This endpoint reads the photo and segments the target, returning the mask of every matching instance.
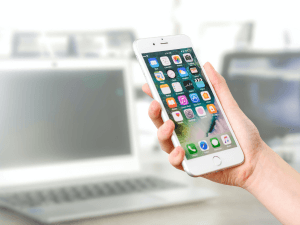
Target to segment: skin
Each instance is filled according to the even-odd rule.
[[[214,69],[210,63],[206,63],[204,66],[206,73],[213,86],[236,136],[245,155],[245,162],[239,166],[200,176],[215,182],[227,185],[237,186],[245,189],[255,196],[274,216],[284,224],[300,224],[300,174],[296,171],[277,155],[261,138],[259,132],[256,127],[252,122],[242,111],[231,94],[224,78]],[[159,142],[162,149],[169,154],[169,161],[176,169],[183,170],[182,163],[185,153],[184,149],[180,146],[174,148],[171,138],[175,126],[172,120],[164,122],[161,117],[161,105],[154,99],[150,105],[148,113],[150,118],[158,129],[157,133]],[[148,84],[144,84],[142,88],[145,93],[153,98]]]

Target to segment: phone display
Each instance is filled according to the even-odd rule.
[[[173,50],[145,53],[142,54],[144,60],[149,71],[169,117],[175,124],[175,132],[179,140],[181,145],[185,150],[187,160],[199,157],[217,152],[237,147],[235,141],[223,114],[210,88],[192,48],[182,48]]]

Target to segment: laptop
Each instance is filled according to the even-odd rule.
[[[144,174],[140,171],[137,141],[135,109],[133,104],[132,77],[130,69],[130,61],[122,60],[60,60],[55,63],[47,60],[22,60],[4,61],[0,63],[0,138],[0,206],[9,209],[43,223],[51,223],[127,212],[209,199],[216,195],[213,191],[205,189],[194,189],[184,184]]]

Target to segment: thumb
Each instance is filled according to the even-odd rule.
[[[234,110],[236,114],[237,109],[238,110],[242,113],[237,103],[233,97],[227,85],[225,80],[214,68],[209,62],[208,62],[204,64],[204,68],[206,73],[216,93],[225,112],[228,117],[230,117],[231,112]]]

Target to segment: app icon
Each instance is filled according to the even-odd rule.
[[[199,117],[200,116],[205,116],[206,114],[206,113],[203,107],[201,106],[197,107],[195,109]]]
[[[200,88],[206,87],[205,86],[205,84],[202,78],[198,78],[194,79],[195,82],[197,87]]]
[[[159,67],[159,64],[156,58],[149,58],[148,61],[151,67],[154,68]]]
[[[164,85],[160,85],[161,90],[163,94],[170,94],[171,92],[171,90],[168,84],[162,84]]]
[[[156,76],[157,81],[161,81],[165,80],[165,77],[162,71],[156,71],[155,73],[154,71],[155,78]]]
[[[179,92],[183,91],[183,89],[180,83],[181,82],[175,82],[171,84],[173,85],[172,86],[175,92]]]
[[[187,77],[188,75],[188,74],[185,68],[183,67],[181,67],[177,69],[180,76],[181,77]]]
[[[193,93],[189,94],[189,96],[192,102],[195,103],[199,103],[200,101],[200,100],[197,94],[196,93]]]
[[[195,145],[196,144],[190,143],[192,144],[187,144],[186,147],[188,151],[190,154],[194,154],[197,153],[197,149]]]
[[[220,147],[220,143],[218,139],[216,138],[211,138],[210,141],[212,145],[213,149],[214,148]]]
[[[190,53],[185,53],[184,55],[183,53],[183,58],[184,58],[186,62],[193,62],[193,59]]]
[[[189,90],[193,90],[194,88],[194,87],[191,81],[189,80],[185,80],[187,81],[183,81],[183,83],[186,89]]]
[[[186,109],[185,108],[184,113],[187,118],[187,119],[191,119],[194,118],[194,114],[192,110],[193,109]]]
[[[182,62],[182,61],[179,55],[172,55],[173,62],[176,64],[181,64]]]
[[[205,100],[206,101],[211,100],[211,98],[208,92],[209,91],[203,91],[202,90],[201,95],[204,101]]]
[[[201,150],[203,151],[207,151],[209,148],[209,147],[206,141],[204,139],[203,141],[199,141],[198,143]]]
[[[172,115],[175,121],[178,122],[183,121],[183,119],[182,115],[180,111],[174,111],[176,112],[172,112]]]
[[[207,108],[210,114],[218,113],[217,112],[217,110],[214,104],[209,104],[208,103]]]
[[[175,70],[170,70],[172,69],[168,70],[167,69],[167,73],[168,77],[172,79],[176,77],[176,75],[174,71]]]
[[[178,99],[181,105],[188,105],[188,103],[189,105],[188,100],[185,95],[180,95],[182,96],[178,96]]]
[[[168,57],[167,56],[164,56],[160,57],[160,60],[163,65],[163,66],[167,66],[171,65],[171,63]]]
[[[172,97],[168,98],[167,97],[166,101],[169,107],[169,108],[173,108],[177,107],[177,104],[174,98]]]
[[[221,138],[224,144],[227,145],[231,144],[231,140],[229,136],[230,135],[222,135]]]
[[[190,72],[194,75],[199,73],[199,72],[196,66],[192,66],[188,68],[190,69]]]

